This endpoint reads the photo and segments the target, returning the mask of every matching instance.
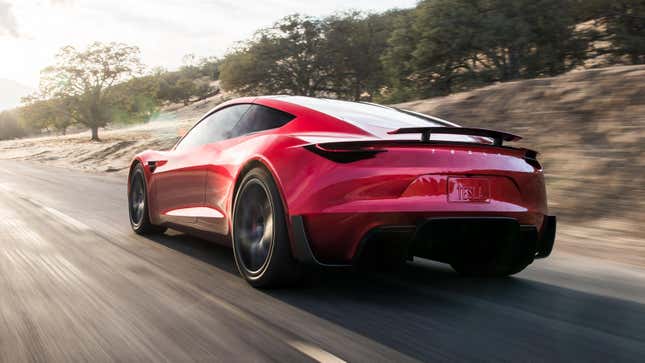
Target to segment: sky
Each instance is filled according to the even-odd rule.
[[[68,45],[82,48],[94,41],[110,42],[115,41],[140,47],[143,62],[150,67],[176,68],[181,65],[183,56],[191,53],[197,56],[221,56],[237,42],[247,39],[258,29],[270,25],[284,16],[295,13],[317,16],[328,15],[335,12],[354,9],[368,11],[381,11],[393,8],[407,8],[416,5],[416,0],[266,0],[260,1],[238,0],[7,0],[0,0],[0,77],[16,81],[33,88],[37,88],[40,70],[53,63],[54,56],[61,47]]]

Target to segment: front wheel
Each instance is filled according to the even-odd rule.
[[[270,174],[262,168],[255,168],[245,175],[236,194],[233,209],[233,247],[236,264],[241,275],[254,287],[275,287],[291,284],[297,281],[300,275],[299,266],[292,256],[287,229],[284,208],[277,188]]]
[[[134,232],[142,235],[154,233],[161,233],[165,232],[166,228],[154,225],[150,221],[148,211],[147,191],[145,177],[143,167],[138,163],[133,170],[129,182],[128,203],[129,217],[131,226]]]

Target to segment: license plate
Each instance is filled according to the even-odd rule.
[[[486,203],[490,202],[490,180],[484,177],[450,177],[448,184],[448,202],[473,202]]]

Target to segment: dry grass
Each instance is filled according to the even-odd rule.
[[[127,128],[104,129],[100,131],[101,142],[89,142],[89,132],[59,136],[53,136],[7,141],[0,142],[0,159],[21,159],[45,162],[51,165],[90,171],[111,172],[125,174],[134,155],[147,149],[166,150],[173,146],[182,132],[187,130],[207,111],[224,100],[227,95],[218,95],[203,101],[197,102],[185,107],[174,107],[166,109],[158,118],[148,123]]]
[[[540,150],[549,186],[551,204],[554,211],[572,221],[597,217],[639,214],[644,210],[645,143],[645,66],[626,66],[576,72],[557,77],[499,84],[474,91],[441,98],[411,102],[400,106],[446,118],[466,126],[483,127],[510,131],[525,136],[520,145]]]

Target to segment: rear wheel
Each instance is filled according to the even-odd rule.
[[[289,241],[284,210],[278,190],[270,174],[262,168],[255,168],[245,175],[236,194],[233,211],[233,247],[236,264],[241,275],[254,287],[274,287],[286,285],[296,282],[300,276],[299,266],[292,256]]]
[[[130,223],[133,230],[138,234],[145,235],[143,234],[161,233],[165,232],[166,228],[154,225],[150,221],[148,212],[147,191],[144,172],[141,164],[137,164],[131,174],[129,185],[128,199]]]

